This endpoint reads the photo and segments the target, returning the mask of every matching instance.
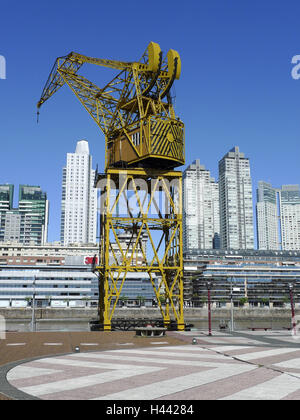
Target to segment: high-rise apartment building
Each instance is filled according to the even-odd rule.
[[[68,153],[66,165],[63,169],[62,196],[61,219],[61,243],[65,245],[72,243],[96,243],[97,227],[97,191],[94,187],[95,172],[92,168],[92,156],[90,155],[88,142],[85,139],[77,142],[75,153]]]
[[[4,241],[5,230],[6,214],[7,211],[12,209],[13,205],[13,198],[14,186],[10,184],[6,184],[4,185],[0,185],[0,242]]]
[[[38,186],[20,185],[19,190],[19,211],[21,218],[21,233],[20,242],[26,244],[32,242],[36,244],[45,244],[47,241],[48,233],[49,203],[47,199],[47,194],[41,190],[42,189]]]
[[[183,174],[183,237],[184,251],[188,252],[189,250],[218,248],[219,243],[219,234],[220,230],[219,219],[219,194],[218,183],[210,176],[210,171],[200,164],[200,160],[195,160],[192,164],[187,167]]]
[[[299,185],[283,185],[281,189],[279,194],[280,198],[280,212],[281,232],[282,250],[300,250],[300,192]]]
[[[257,241],[258,249],[265,250],[276,250],[280,249],[279,221],[278,206],[278,190],[272,187],[272,185],[266,182],[260,181],[258,182],[256,212],[257,218]]]
[[[236,146],[227,153],[219,162],[219,186],[220,208],[220,225],[221,247],[227,249],[253,249],[254,247],[253,207],[252,184],[249,159],[245,157],[244,153],[240,152],[238,147]]]
[[[20,185],[19,190],[19,208],[13,209],[13,185],[0,185],[0,241],[8,242],[9,241],[16,241],[25,244],[43,245],[47,242],[48,228],[48,224],[49,204],[46,193],[42,191],[39,186]]]
[[[300,192],[299,185],[284,185],[280,188],[274,188],[268,183],[260,181],[257,192],[257,203],[256,207],[257,213],[257,227],[258,249],[265,250],[300,250]]]

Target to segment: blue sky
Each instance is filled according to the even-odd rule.
[[[75,150],[77,139],[88,139],[94,164],[103,169],[104,139],[100,130],[66,86],[41,108],[40,123],[36,123],[36,105],[55,59],[72,51],[92,56],[130,61],[138,60],[150,41],[158,42],[165,53],[171,48],[178,50],[182,60],[182,77],[176,84],[176,112],[186,125],[186,164],[197,158],[218,178],[218,162],[228,150],[237,144],[251,161],[254,194],[259,180],[271,182],[275,186],[300,183],[299,167],[300,111],[300,81],[291,77],[292,57],[300,53],[299,21],[300,5],[298,1],[199,0],[129,1],[56,1],[47,2],[29,1],[2,1],[0,11],[0,54],[6,58],[6,80],[0,80],[0,138],[1,146],[0,183],[27,184],[39,185],[47,192],[50,202],[49,241],[59,240],[61,186],[62,172],[67,153]],[[96,82],[101,86],[115,75],[99,68]]]

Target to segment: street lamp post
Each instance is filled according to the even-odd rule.
[[[35,310],[35,298],[36,292],[35,288],[36,280],[36,276],[34,276],[33,283],[33,288],[32,305],[32,314],[31,327],[31,331],[34,332],[36,331],[36,327]]]
[[[210,281],[209,280],[206,284],[208,292],[208,328],[209,330],[208,335],[210,336],[212,335],[211,328],[211,295],[210,290],[211,292],[212,282]]]
[[[231,309],[231,332],[235,331],[234,330],[234,317],[233,300],[233,292],[232,279],[231,277],[230,288],[230,293]]]
[[[294,337],[296,334],[296,329],[295,312],[294,305],[293,288],[293,284],[291,283],[289,283],[289,289],[290,297],[291,307],[292,321],[292,325]]]

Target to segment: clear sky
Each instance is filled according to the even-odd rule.
[[[6,80],[0,79],[0,183],[13,183],[18,191],[18,184],[40,185],[50,199],[49,241],[59,240],[62,168],[65,164],[67,152],[74,152],[77,140],[88,139],[94,164],[103,170],[104,156],[104,138],[97,126],[72,93],[66,86],[42,107],[39,125],[36,121],[36,105],[56,57],[65,55],[73,51],[96,57],[130,61],[138,61],[150,41],[158,42],[165,53],[171,48],[178,50],[182,60],[182,77],[176,84],[176,112],[186,125],[186,165],[198,158],[218,179],[218,162],[229,149],[236,145],[251,159],[254,196],[258,180],[270,181],[274,186],[300,183],[299,167],[300,111],[300,80],[291,78],[292,56],[300,54],[300,3],[296,0],[279,1],[275,0],[168,0],[92,1],[64,0],[47,2],[30,0],[24,1],[3,0],[0,7],[0,53],[6,60]],[[101,86],[116,74],[99,68],[96,82]]]

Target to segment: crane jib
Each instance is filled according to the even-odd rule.
[[[179,79],[181,71],[181,63],[179,53],[174,50],[169,50],[165,58],[158,43],[151,42],[139,62],[128,62],[90,57],[74,52],[62,57],[57,58],[49,76],[38,104],[38,109],[62,87],[67,84],[94,120],[105,136],[106,142],[106,167],[114,167],[121,165],[130,167],[138,164],[142,166],[152,165],[157,159],[157,165],[164,165],[168,168],[184,164],[184,136],[180,138],[180,144],[167,144],[165,138],[160,140],[164,143],[159,146],[157,138],[155,149],[161,153],[153,153],[151,142],[151,125],[148,119],[153,119],[158,123],[163,122],[173,128],[177,120],[173,106],[170,91],[176,79]],[[78,73],[82,66],[88,63],[121,71],[113,79],[102,88],[98,86]],[[118,151],[122,149],[122,157]],[[170,133],[168,139],[173,139]],[[116,144],[112,147],[112,140]],[[163,102],[166,96],[168,101]],[[137,144],[137,134],[139,139]]]

